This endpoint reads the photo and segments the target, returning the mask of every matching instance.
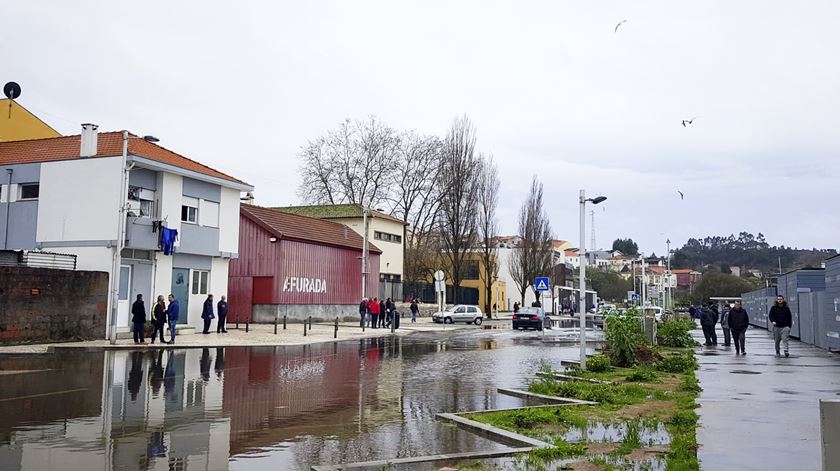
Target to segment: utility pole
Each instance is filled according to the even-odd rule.
[[[595,251],[597,246],[596,243],[595,220],[595,211],[591,209],[590,213],[591,219],[591,237],[590,246],[591,250]],[[593,260],[594,258],[594,253],[593,255]]]
[[[361,272],[362,279],[361,288],[362,291],[361,298],[366,298],[367,296],[368,253],[368,218],[369,210],[367,207],[363,207],[363,244]]]
[[[667,251],[667,275],[666,296],[666,308],[673,308],[673,298],[671,270],[671,261],[670,238],[666,239]]]

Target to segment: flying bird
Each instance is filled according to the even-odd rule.
[[[684,193],[679,190],[677,190],[677,192],[680,196],[682,201],[683,199],[684,201]]]
[[[622,20],[618,23],[616,25],[614,29],[614,32],[617,32],[618,28],[624,23],[628,21],[625,19],[626,20]]]
[[[681,124],[682,124],[683,127],[688,127],[685,125],[689,124],[692,124],[693,122],[697,117],[698,116],[695,116],[688,120],[683,119]]]

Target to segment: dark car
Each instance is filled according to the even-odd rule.
[[[529,329],[543,330],[544,325],[546,325],[546,316],[544,310],[541,308],[535,307],[521,308],[517,313],[513,314],[512,319],[512,327],[514,330],[521,329]]]

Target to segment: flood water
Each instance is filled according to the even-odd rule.
[[[0,470],[118,470],[149,469],[172,470],[305,470],[311,466],[440,453],[505,449],[500,444],[436,420],[435,413],[467,411],[520,406],[521,400],[496,393],[498,387],[523,388],[544,359],[559,367],[560,359],[574,360],[579,351],[573,346],[545,345],[536,335],[520,332],[475,329],[456,333],[417,334],[295,347],[242,347],[93,352],[70,351],[47,355],[0,356]]]

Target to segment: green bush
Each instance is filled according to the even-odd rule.
[[[678,391],[698,393],[702,391],[702,387],[700,387],[699,382],[695,376],[691,375],[686,375],[683,380],[678,387]]]
[[[664,357],[656,363],[656,370],[672,373],[687,373],[695,370],[698,366],[697,362],[692,352],[686,352],[681,354],[666,356]]]
[[[681,410],[674,413],[674,414],[668,422],[668,424],[678,429],[689,430],[695,427],[700,417],[692,410]]]
[[[690,332],[696,327],[694,321],[686,319],[672,319],[667,320],[657,327],[657,338],[659,345],[682,348],[694,346],[696,343],[692,337]]]
[[[586,364],[588,371],[595,372],[605,372],[609,370],[611,366],[611,362],[610,358],[605,355],[599,354],[587,359]]]
[[[639,385],[631,384],[606,384],[571,381],[549,383],[542,380],[529,384],[529,391],[534,393],[592,401],[607,404],[629,405],[644,401],[648,395],[648,391]]]
[[[627,367],[634,365],[636,362],[636,350],[645,343],[638,312],[636,309],[631,309],[623,313],[610,314],[605,320],[605,326],[606,348],[613,365]]]

